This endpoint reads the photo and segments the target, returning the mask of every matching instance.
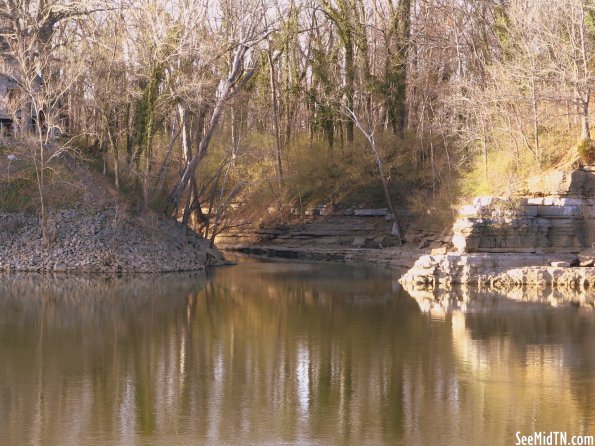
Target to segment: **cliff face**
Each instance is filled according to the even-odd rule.
[[[486,252],[498,252],[577,253],[591,246],[595,240],[595,172],[587,171],[555,171],[546,175],[529,178],[525,196],[507,198],[495,197],[479,197],[474,200],[472,205],[464,206],[460,212],[460,217],[453,226],[453,245],[459,253]]]
[[[581,170],[567,171],[554,171],[547,174],[530,178],[521,195],[510,197],[477,197],[471,205],[462,206],[459,219],[454,223],[451,253],[443,255],[426,255],[421,257],[402,279],[403,283],[422,285],[447,285],[459,283],[472,283],[492,285],[550,285],[573,287],[595,287],[595,271],[591,254],[580,256],[582,268],[568,268],[579,264],[579,254],[592,247],[595,242],[595,167]]]

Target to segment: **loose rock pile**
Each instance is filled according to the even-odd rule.
[[[39,218],[32,216],[9,214],[0,214],[0,271],[69,272],[141,272],[145,273],[201,270],[210,265],[218,265],[224,262],[222,255],[205,240],[178,222],[151,214],[135,217],[127,215],[120,215],[112,209],[89,211],[81,207],[54,212],[48,220],[49,246],[44,246]]]

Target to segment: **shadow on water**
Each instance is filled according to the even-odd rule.
[[[443,311],[428,311],[427,295],[409,297],[385,271],[341,265],[249,261],[209,273],[126,277],[0,276],[0,444],[322,444],[485,445],[515,444],[515,431],[560,430],[574,434],[595,433],[595,313],[572,305],[559,307],[500,296],[467,295],[465,302],[455,293],[440,297],[449,303]]]

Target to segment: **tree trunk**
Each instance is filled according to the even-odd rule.
[[[240,131],[240,120],[238,117],[238,113],[237,106],[232,106],[231,111],[231,130],[232,146],[231,150],[232,158],[232,163],[235,164],[238,155],[239,149],[240,139],[239,135]]]
[[[183,170],[181,177],[170,196],[170,201],[176,213],[181,197],[194,177],[196,168],[202,159],[206,155],[211,140],[218,125],[225,105],[234,91],[242,85],[254,74],[256,67],[252,68],[249,72],[244,74],[242,80],[239,79],[242,75],[244,58],[248,48],[244,46],[239,46],[233,60],[230,74],[222,86],[221,92],[215,104],[208,127],[203,137],[200,141],[197,152],[193,156]]]
[[[376,144],[374,133],[374,128],[370,129],[365,128],[352,110],[348,110],[347,112],[355,124],[365,137],[368,142],[373,153],[381,180],[386,201],[390,211],[394,217],[394,221],[392,231],[392,235],[396,236],[399,240],[400,244],[404,244],[405,240],[402,228],[397,215],[395,207],[390,196],[388,176],[386,174],[380,153]]]
[[[131,104],[130,102],[127,104],[125,116],[127,132],[126,130],[126,162],[129,167],[131,166],[133,157],[133,145],[134,143],[132,135],[133,131],[133,122],[132,118],[133,114],[131,112]]]
[[[177,128],[179,129],[174,133],[172,135],[167,148],[165,158],[157,176],[157,184],[155,190],[157,194],[160,194],[166,181],[170,163],[171,163],[171,154],[176,140],[181,132],[181,128]]]
[[[210,119],[209,126],[199,144],[198,150],[184,169],[180,179],[170,196],[170,202],[176,212],[180,200],[190,181],[194,179],[196,168],[207,152],[214,133],[218,126],[224,107],[229,99],[235,95],[252,77],[256,71],[257,65],[247,70],[244,67],[245,57],[250,48],[245,45],[239,45],[236,49],[227,79],[223,82]]]
[[[589,95],[585,95],[584,100],[580,103],[581,115],[581,138],[584,142],[584,140],[590,140],[590,134],[589,111],[589,104],[590,100]]]
[[[535,79],[532,75],[531,84],[532,89],[531,94],[533,121],[534,140],[535,148],[535,155],[538,166],[541,167],[542,160],[541,159],[540,143],[539,134],[539,126],[538,103],[536,94]]]
[[[281,145],[279,125],[279,116],[277,92],[274,65],[270,49],[267,53],[268,56],[269,66],[270,83],[273,112],[273,122],[275,137],[276,148],[275,152],[276,156],[277,176],[279,189],[281,192],[283,185],[283,173],[282,166]]]
[[[42,235],[42,242],[44,246],[49,246],[50,242],[48,231],[48,227],[46,206],[45,185],[45,147],[44,140],[39,120],[36,120],[35,128],[38,139],[39,149],[39,161],[36,156],[34,160],[36,171],[37,183],[40,201],[40,215]]]
[[[111,130],[109,127],[109,120],[107,126],[107,132],[108,136],[109,144],[112,150],[112,154],[114,158],[114,183],[116,188],[120,189],[119,172],[119,156],[118,152],[117,143],[114,138]]]
[[[407,94],[406,90],[407,86],[408,62],[408,55],[410,43],[411,23],[411,0],[400,0],[399,5],[400,19],[400,31],[398,39],[399,75],[400,73],[399,92],[399,96],[401,100],[400,106],[399,127],[402,134],[407,125]]]
[[[375,157],[377,167],[380,175],[383,188],[388,207],[394,218],[393,228],[392,229],[392,235],[396,236],[401,244],[405,242],[403,235],[402,228],[397,215],[395,207],[390,196],[388,180],[384,168],[383,163],[376,145],[375,139],[372,134],[371,138],[368,138]]]
[[[408,58],[411,22],[410,18],[411,14],[411,0],[400,0],[397,11],[393,11],[393,25],[392,33],[394,36],[396,49],[394,54],[391,55],[389,47],[389,57],[387,57],[386,75],[387,93],[387,111],[390,123],[394,133],[402,137],[407,124],[407,80]]]
[[[483,153],[484,173],[484,179],[487,184],[488,181],[488,159],[487,130],[486,126],[485,121],[482,121],[482,149]]]
[[[180,125],[181,138],[182,152],[182,158],[185,166],[187,165],[192,158],[192,150],[190,142],[190,138],[188,122],[188,115],[185,105],[179,102],[178,107],[178,114]]]
[[[346,103],[349,110],[354,110],[354,88],[355,78],[354,55],[354,47],[353,38],[350,30],[346,32],[345,43],[345,89]],[[347,141],[351,144],[354,139],[354,125],[353,120],[349,119],[346,124]]]

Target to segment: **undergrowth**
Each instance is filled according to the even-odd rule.
[[[283,183],[276,175],[275,140],[271,134],[253,131],[243,136],[235,160],[230,157],[231,139],[229,129],[223,127],[211,142],[208,155],[200,164],[196,174],[197,188],[204,208],[221,200],[225,203],[241,203],[243,219],[253,221],[270,220],[271,208],[288,215],[290,209],[301,211],[321,205],[330,205],[335,208],[360,207],[388,207],[375,159],[367,141],[358,132],[352,145],[337,139],[331,150],[324,139],[303,133],[294,134],[291,141],[282,147]],[[576,144],[575,132],[553,126],[541,129],[539,151],[529,145],[532,135],[528,134],[525,146],[496,127],[489,134],[486,161],[480,142],[463,145],[453,137],[449,139],[441,135],[429,137],[406,133],[402,139],[389,132],[376,132],[377,143],[388,179],[390,196],[397,210],[409,210],[420,224],[438,229],[449,227],[456,216],[458,207],[475,196],[490,195],[511,196],[522,190],[527,177],[554,168],[574,168],[578,159],[583,163],[592,163],[595,150],[591,143]],[[159,193],[153,190],[152,206],[162,212],[167,208],[169,193],[179,177],[182,166],[179,150],[174,150],[164,189]],[[126,165],[121,147],[121,191],[134,202],[142,203],[141,174],[132,166]],[[151,185],[156,183],[156,177],[165,156],[166,136],[157,134],[154,141]],[[104,165],[100,157],[93,162],[98,170]]]

